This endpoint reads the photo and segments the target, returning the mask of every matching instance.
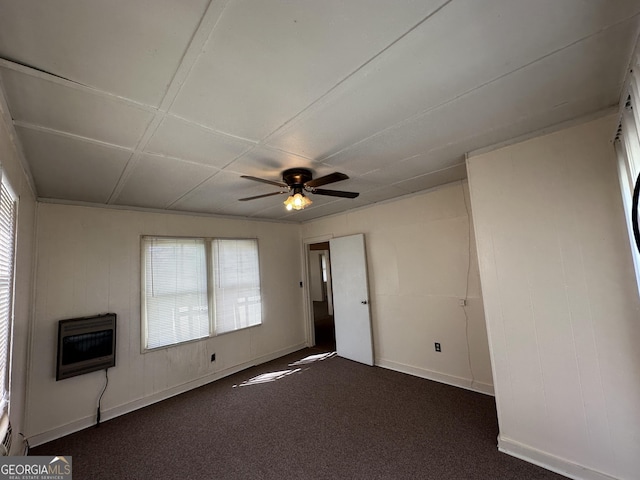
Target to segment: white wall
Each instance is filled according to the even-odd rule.
[[[302,224],[303,239],[344,236],[364,232],[368,261],[375,361],[377,365],[485,392],[492,393],[492,380],[472,224],[468,215],[468,192],[466,183],[455,183],[421,194]],[[467,300],[469,350],[467,344],[465,310],[459,304],[467,290],[467,277],[469,281]],[[442,353],[434,352],[434,342],[441,342]]]
[[[109,370],[109,385],[102,402],[104,420],[213,380],[221,376],[304,347],[305,327],[303,323],[299,231],[298,225],[230,219],[140,212],[39,203],[38,210],[36,297],[28,407],[28,432],[35,445],[94,423],[98,396],[104,384],[104,372],[97,372],[55,382],[57,320],[114,311],[118,316],[117,366]],[[263,307],[263,325],[204,340],[140,354],[140,236],[144,235],[210,236],[259,238],[259,245]],[[210,363],[210,353],[216,353],[216,362]]]
[[[492,355],[495,391],[500,427],[499,445],[503,450],[565,472],[577,478],[604,478],[637,479],[640,468],[640,307],[622,210],[612,140],[617,118],[609,117],[469,158],[468,168],[487,324]]]
[[[28,366],[29,327],[32,308],[32,286],[33,252],[35,225],[35,198],[21,165],[15,143],[11,135],[13,131],[3,108],[4,100],[0,97],[0,163],[3,175],[19,197],[18,207],[17,243],[16,254],[14,310],[12,364],[10,418],[14,433],[11,454],[21,454],[23,450],[23,443],[17,433],[24,431],[25,400]]]

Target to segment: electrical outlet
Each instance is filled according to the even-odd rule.
[[[435,351],[437,352],[441,352],[441,344],[439,342],[435,342]]]
[[[216,359],[216,355],[217,354],[213,353],[211,355],[211,362],[214,362]]]

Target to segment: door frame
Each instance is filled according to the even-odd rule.
[[[303,288],[303,304],[304,308],[305,336],[306,346],[310,347],[315,345],[315,335],[313,309],[313,303],[311,299],[309,262],[310,260],[309,249],[309,245],[317,243],[327,242],[335,236],[329,234],[315,237],[303,238],[302,243]]]

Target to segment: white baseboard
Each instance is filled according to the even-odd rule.
[[[536,449],[507,438],[503,435],[498,435],[498,449],[502,452],[575,480],[616,480],[616,478],[601,472],[596,471],[570,461]]]
[[[381,367],[400,372],[462,388],[470,390],[487,395],[494,396],[494,389],[493,385],[480,382],[465,378],[458,377],[418,367],[383,359],[376,359],[376,365]]]
[[[136,400],[105,410],[101,411],[101,421],[105,421],[131,412],[199,387],[257,365],[268,362],[302,349],[307,346],[303,343],[256,358],[252,360],[211,374]],[[95,414],[29,437],[29,446],[34,447],[95,425]]]

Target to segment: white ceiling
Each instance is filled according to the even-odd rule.
[[[393,198],[465,178],[464,153],[617,105],[640,25],[639,0],[271,0],[56,0],[0,0],[0,83],[39,198],[297,221],[304,221]],[[340,170],[351,178],[326,188],[361,192],[356,200],[314,195],[312,207],[299,212],[285,212],[280,195],[239,203],[239,198],[279,191],[276,187],[239,178],[245,174],[279,181],[282,170],[292,167],[310,167],[316,177]]]

